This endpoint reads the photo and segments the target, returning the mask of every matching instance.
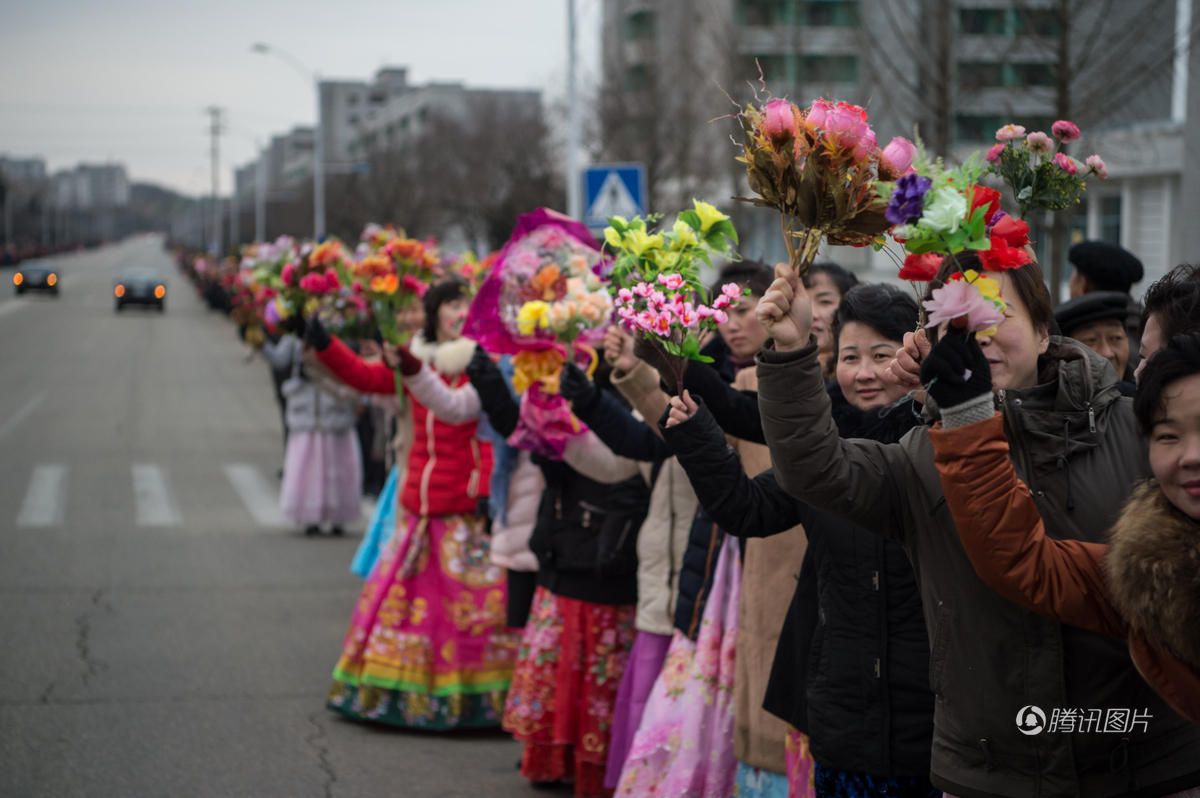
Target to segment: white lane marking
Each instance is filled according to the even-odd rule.
[[[44,390],[39,392],[13,414],[0,424],[0,438],[2,438],[12,430],[19,426],[25,419],[45,398],[47,392]]]
[[[136,464],[131,467],[135,504],[135,517],[137,526],[173,526],[181,524],[181,517],[166,474],[159,466],[150,464]]]
[[[247,464],[225,464],[224,470],[230,482],[257,524],[268,527],[278,527],[289,526],[280,511],[278,492],[257,467]]]
[[[48,464],[35,467],[16,522],[19,527],[43,527],[59,525],[63,522],[68,470],[65,464]]]

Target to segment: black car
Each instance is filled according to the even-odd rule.
[[[120,312],[125,305],[134,304],[154,306],[161,312],[165,310],[166,283],[161,274],[154,269],[130,269],[121,273],[114,283],[113,291],[116,311]]]
[[[58,295],[60,288],[60,280],[57,271],[47,266],[35,265],[32,264],[19,268],[13,274],[14,291],[18,296],[32,290],[47,292],[53,295]]]

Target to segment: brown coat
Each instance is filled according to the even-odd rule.
[[[1200,724],[1200,594],[1195,581],[1200,558],[1200,524],[1172,507],[1152,480],[1142,483],[1130,497],[1114,527],[1108,544],[1048,538],[1034,500],[1012,466],[1000,415],[986,421],[950,430],[935,428],[929,431],[945,496],[971,564],[984,582],[1009,600],[1052,619],[1103,634],[1128,638],[1132,658],[1142,676],[1174,709],[1192,721]]]
[[[796,585],[807,542],[802,526],[797,526],[773,537],[747,539],[745,543],[741,600],[739,608],[735,679],[735,753],[739,761],[751,766],[779,773],[786,772],[785,751],[786,723],[763,709],[763,702],[779,637]],[[767,446],[738,439],[730,439],[747,474],[753,477],[771,467],[770,452]],[[737,375],[733,386],[741,390],[757,391],[756,369],[746,368]]]

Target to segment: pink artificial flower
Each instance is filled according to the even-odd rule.
[[[856,160],[862,160],[866,158],[873,152],[878,149],[876,137],[874,131],[868,128],[866,132],[858,141],[853,153]]]
[[[314,272],[306,275],[300,279],[299,286],[302,290],[309,294],[318,295],[325,294],[328,288],[326,278],[323,274]]]
[[[654,290],[653,286],[647,282],[639,282],[633,289],[633,293],[639,297],[644,298],[648,298]]]
[[[331,268],[327,268],[325,272],[325,277],[328,289],[331,290],[336,290],[341,287],[340,280],[335,270]]]
[[[724,293],[715,298],[712,304],[713,310],[719,310],[729,306],[731,302],[730,297]]]
[[[976,286],[964,280],[953,280],[931,292],[931,298],[922,303],[928,312],[927,327],[933,327],[966,316],[968,332],[977,332],[996,326],[1004,320],[1004,316],[992,301],[983,296]]]
[[[712,319],[718,324],[725,324],[728,320],[728,315],[724,310],[714,309]]]
[[[423,297],[429,286],[410,274],[403,275],[402,284],[403,288],[408,291],[414,293],[418,296]]]
[[[1073,175],[1077,173],[1077,167],[1074,161],[1064,153],[1060,152],[1055,155],[1053,160],[1056,165],[1068,174]]]
[[[295,277],[295,265],[291,262],[286,262],[282,268],[280,278],[281,276],[281,282],[286,286],[293,286]]]
[[[644,331],[649,332],[653,332],[657,316],[649,311],[642,311],[637,314],[635,321],[638,327]]]
[[[1087,167],[1101,179],[1106,179],[1108,175],[1106,164],[1098,154],[1094,154],[1087,157],[1085,161]]]
[[[997,143],[989,149],[985,156],[985,160],[989,162],[993,162],[999,159],[1006,145],[1003,143]]]
[[[1048,135],[1041,131],[1036,131],[1026,136],[1026,146],[1032,153],[1045,155],[1050,153],[1053,149],[1054,145],[1053,141]]]
[[[632,302],[634,298],[633,292],[627,288],[620,288],[617,294],[617,304],[624,304]]]
[[[676,291],[684,286],[684,278],[679,274],[658,274],[657,281],[668,289],[666,290]]]
[[[357,293],[361,293],[365,290],[363,285],[361,281],[353,281],[351,287],[353,292]]]
[[[785,100],[777,99],[769,102],[764,106],[763,121],[763,129],[769,138],[777,142],[781,142],[795,135],[795,119],[791,103]]]
[[[900,176],[906,173],[912,166],[912,162],[916,146],[910,141],[902,137],[895,137],[884,148],[881,155],[881,164]]]
[[[704,320],[713,316],[715,311],[710,307],[702,304],[697,307],[697,314],[700,320]]]
[[[1006,142],[1016,140],[1025,136],[1026,130],[1023,126],[1012,124],[1008,124],[997,130],[995,137],[1000,142]]]
[[[661,337],[670,337],[672,316],[668,313],[661,313],[655,319],[653,325],[653,331]]]
[[[1068,143],[1076,140],[1080,138],[1080,130],[1078,126],[1071,122],[1066,120],[1059,120],[1054,122],[1051,128],[1054,136],[1064,143]]]
[[[806,119],[808,123],[815,127],[824,128],[829,114],[834,108],[834,104],[821,98],[813,102],[806,114]]]
[[[722,286],[722,294],[732,300],[739,299],[742,293],[742,289],[740,285],[736,283],[727,283]]]
[[[683,310],[675,315],[681,325],[688,328],[695,326],[699,321],[699,317],[697,311],[687,305]]]
[[[623,305],[617,309],[617,315],[624,320],[629,320],[636,316],[636,311],[631,307],[627,305]]]
[[[649,296],[649,301],[652,305],[660,307],[666,303],[666,296],[662,291],[656,290],[652,290]]]

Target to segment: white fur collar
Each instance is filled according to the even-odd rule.
[[[465,338],[440,344],[426,342],[419,332],[412,340],[409,347],[411,352],[423,361],[430,364],[440,374],[446,376],[456,376],[463,373],[474,352],[475,342]]]

